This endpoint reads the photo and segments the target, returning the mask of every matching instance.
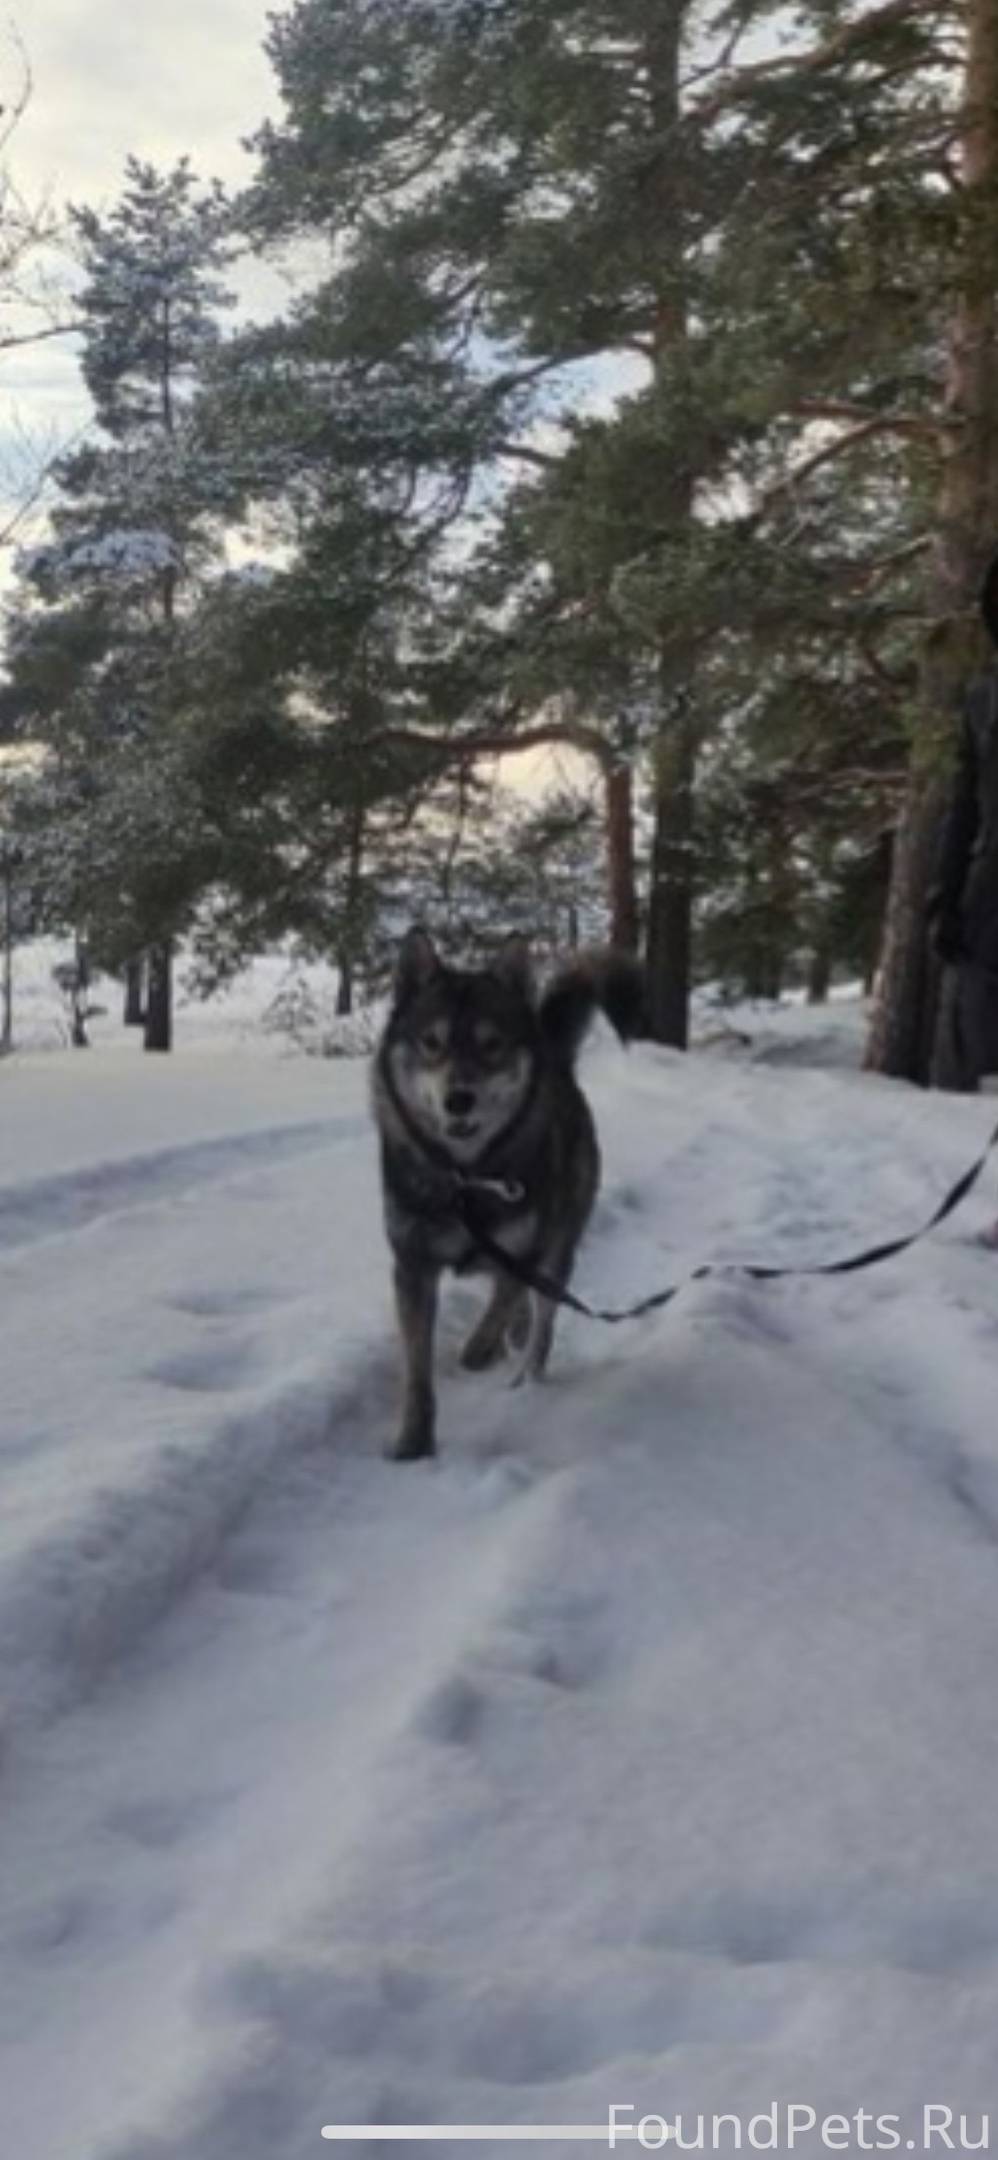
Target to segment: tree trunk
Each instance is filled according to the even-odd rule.
[[[677,1048],[688,1047],[693,881],[693,827],[696,745],[688,700],[681,696],[674,699],[672,725],[662,725],[654,749],[654,789],[655,821],[648,912],[647,963],[650,1028],[654,1039]]]
[[[335,1010],[338,1017],[349,1017],[353,1011],[353,968],[351,959],[346,951],[341,949],[337,959],[338,981]]]
[[[358,799],[351,813],[348,838],[347,878],[344,899],[344,928],[337,959],[339,976],[336,1011],[339,1016],[348,1016],[353,1012],[355,971],[359,951],[362,904],[363,859],[366,817],[364,803]]]
[[[633,770],[629,762],[609,766],[605,773],[605,802],[610,941],[615,948],[630,953],[638,952],[639,930],[634,857]]]
[[[89,998],[90,976],[89,956],[85,942],[78,935],[75,940],[75,950],[71,997],[71,1043],[74,1048],[89,1048],[89,1039],[87,1031],[87,1011]]]
[[[825,944],[820,944],[815,947],[810,957],[807,986],[807,1003],[814,1006],[825,1004],[828,999],[831,980],[832,962],[830,948]]]
[[[126,1027],[143,1026],[145,1021],[144,998],[144,961],[140,958],[127,962],[125,972],[125,992],[123,1016],[123,1022]]]
[[[673,648],[674,620],[668,614],[662,619],[659,650],[660,719],[653,754],[655,818],[648,905],[647,950],[649,1020],[653,1038],[683,1050],[688,1046],[691,975],[696,735],[688,680],[689,658]],[[684,176],[677,150],[681,121],[681,55],[685,8],[680,0],[656,12],[646,52],[655,132],[661,147],[651,176],[660,212],[661,249],[656,269],[653,371],[668,396],[668,382],[686,363],[689,334],[686,264],[687,224]],[[664,522],[678,538],[694,516],[693,476],[676,454],[676,468],[665,476],[661,506]]]
[[[894,855],[867,1064],[872,1070],[925,1083],[929,1077],[939,975],[926,948],[925,903],[945,800],[945,783],[939,776],[941,743],[951,742],[962,693],[983,656],[975,607],[981,572],[998,534],[998,376],[994,295],[998,232],[998,8],[993,0],[968,0],[962,113],[963,242],[956,272],[960,289],[950,329],[943,405],[942,460],[935,538],[926,593],[929,627],[923,656],[921,694],[922,719]]]
[[[169,1052],[172,1048],[172,945],[167,941],[151,948],[148,955],[148,972],[144,1046],[146,1051]]]
[[[932,1026],[932,973],[925,924],[925,897],[930,881],[946,791],[942,781],[921,774],[912,778],[894,846],[880,969],[874,985],[874,1008],[865,1063],[870,1070],[924,1084],[928,1080]]]

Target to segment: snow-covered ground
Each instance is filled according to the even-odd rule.
[[[454,1285],[444,1317],[439,1461],[403,1469],[380,1458],[395,1412],[395,1356],[363,1063],[276,1056],[238,1021],[192,1020],[175,1059],[149,1059],[109,1021],[92,1053],[31,1053],[0,1064],[0,2152],[18,2160],[307,2160],[331,2122],[602,2123],[612,2102],[685,2118],[799,2102],[823,2114],[896,2114],[920,2147],[923,2103],[998,2112],[998,1260],[974,1241],[995,1206],[995,1176],[935,1238],[872,1275],[765,1285],[734,1276],[693,1286],[663,1315],[612,1330],[564,1317],[548,1384],[530,1392],[457,1372],[456,1345],[477,1294]],[[920,1221],[981,1143],[994,1104],[923,1095],[847,1071],[800,1070],[820,1023],[801,1011],[773,1022],[781,1057],[592,1047],[584,1071],[603,1135],[606,1180],[577,1283],[600,1301],[635,1298],[703,1259],[822,1260]],[[846,1006],[821,1017],[843,1060],[859,1024]]]

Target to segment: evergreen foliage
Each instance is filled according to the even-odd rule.
[[[256,136],[257,173],[236,213],[184,163],[165,176],[134,161],[115,212],[74,214],[85,269],[83,364],[96,430],[63,466],[51,540],[31,558],[10,630],[8,714],[50,746],[35,822],[50,844],[50,904],[120,962],[194,927],[206,982],[280,935],[337,955],[348,995],[358,966],[377,977],[387,938],[417,903],[465,928],[536,911],[573,934],[570,862],[606,862],[609,923],[624,942],[637,936],[636,870],[656,1032],[684,1043],[692,971],[750,990],[803,978],[819,996],[835,964],[872,974],[891,835],[910,815],[913,783],[945,753],[959,649],[940,704],[938,622],[965,620],[976,568],[997,513],[984,413],[973,407],[955,328],[993,305],[994,182],[966,85],[981,68],[983,0],[805,0],[790,19],[767,0],[294,0],[267,38],[283,108]],[[479,814],[488,762],[499,749],[559,739],[587,760],[586,805]],[[223,335],[224,272],[238,227],[242,245],[306,253],[310,273],[282,316]],[[988,340],[976,385],[994,412]]]

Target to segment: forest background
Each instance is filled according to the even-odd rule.
[[[22,443],[3,536],[11,560],[0,711],[0,910],[7,945],[38,929],[71,934],[79,964],[117,971],[151,1050],[170,1046],[174,957],[182,943],[208,989],[279,940],[336,961],[343,1007],[380,985],[397,931],[418,914],[460,950],[524,926],[543,948],[604,934],[647,958],[653,1033],[684,1046],[693,984],[761,996],[798,983],[820,999],[838,972],[875,987],[869,1061],[878,1071],[925,1078],[939,993],[924,909],[962,698],[986,654],[975,599],[998,532],[998,11],[991,0],[708,6],[676,0],[302,0],[270,18],[264,50],[271,110],[250,136],[237,185],[203,174],[195,83],[187,154],[154,161],[140,117],[118,192],[66,207],[24,189],[17,154],[46,94],[16,41],[9,46],[0,214],[0,363],[63,348],[77,358],[88,409],[58,445]],[[249,32],[233,70],[259,64]]]

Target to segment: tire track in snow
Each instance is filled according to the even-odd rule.
[[[0,1953],[18,1973],[14,1998],[0,1997],[0,2077],[15,2100],[4,2121],[24,2160],[74,2160],[77,2153],[110,2154],[137,2114],[133,2064],[143,2063],[140,2124],[165,2119],[229,2033],[230,1994],[327,1899],[330,1875],[365,1847],[372,1807],[380,1820],[392,1751],[455,1746],[451,1698],[470,1643],[491,1639],[493,1608],[504,1609],[530,1550],[548,1550],[563,1480],[522,1475],[518,1462],[455,1456],[414,1476],[357,1455],[352,1440],[326,1463],[303,1429],[301,1452],[256,1489],[268,1503],[232,1523],[165,1624],[100,1696],[33,1741],[5,1808],[0,1875]],[[379,1409],[380,1362],[333,1406],[364,1434]],[[108,1945],[127,1947],[128,1989]],[[59,2061],[59,2079],[45,2080],[44,2061]],[[39,1858],[59,1852],[54,1880]],[[59,1848],[69,1807],[71,1847]]]
[[[386,1350],[373,1349],[357,1372],[333,1379],[327,1369],[284,1379],[242,1411],[219,1420],[213,1431],[186,1446],[174,1441],[158,1450],[147,1476],[124,1491],[99,1491],[79,1521],[30,1550],[8,1573],[0,1594],[0,1730],[4,1743],[89,1696],[216,1561],[227,1538],[238,1529],[257,1501],[297,1460],[321,1450],[374,1448],[371,1429],[387,1419],[394,1370]]]
[[[53,1236],[70,1234],[107,1217],[170,1201],[184,1193],[224,1179],[248,1167],[270,1167],[341,1142],[357,1139],[368,1130],[363,1119],[346,1116],[276,1126],[213,1140],[189,1143],[0,1188],[0,1251],[11,1251]]]

